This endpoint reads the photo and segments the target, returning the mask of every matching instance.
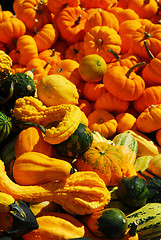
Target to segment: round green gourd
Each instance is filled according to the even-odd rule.
[[[16,99],[26,96],[34,96],[36,88],[34,80],[29,76],[26,74],[22,72],[17,72],[19,73],[9,75],[9,76],[5,78],[5,81],[1,81],[0,86],[0,97],[1,95],[0,103],[1,105],[5,103],[7,103],[7,105],[13,105]]]
[[[87,151],[91,145],[93,140],[93,135],[91,131],[88,127],[81,123],[80,123],[78,127],[74,133],[66,140],[58,144],[53,145],[55,150],[57,154],[63,157],[66,157],[75,158]]]
[[[136,175],[137,176],[125,177],[119,181],[118,188],[118,189],[116,192],[119,199],[125,204],[130,207],[132,207],[136,208],[144,206],[147,202],[147,200],[149,196],[149,191],[146,182],[143,178],[139,177]]]
[[[2,112],[0,112],[0,143],[7,138],[11,131],[12,127],[12,123],[10,117],[9,117],[5,114]]]
[[[87,226],[90,231],[95,235],[100,238],[111,239],[117,239],[122,237],[127,229],[128,226],[126,214],[118,208],[105,208],[105,209],[98,211],[90,215],[83,216],[82,219],[83,222],[85,226]]]

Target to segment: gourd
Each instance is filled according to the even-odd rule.
[[[160,165],[161,158],[161,154],[159,154],[157,155],[152,157],[149,162],[148,166],[148,170],[152,173],[159,177],[160,179],[161,177],[161,167],[160,169],[161,163]]]
[[[75,172],[70,163],[64,160],[48,157],[47,155],[37,152],[28,152],[21,154],[14,162],[12,167],[13,169],[13,177],[16,182],[17,183],[21,185],[33,185],[45,183],[52,181],[63,180],[67,179],[71,174]]]
[[[24,186],[17,184],[11,180],[5,172],[4,163],[0,160],[0,191],[10,194],[16,199],[27,202],[53,201],[61,205],[64,210],[71,214],[75,215],[79,214],[80,215],[90,214],[96,211],[104,208],[110,201],[110,193],[102,179],[95,173],[91,171],[85,172],[76,172],[66,179],[67,180],[56,182],[51,182],[43,184],[36,185]]]
[[[93,137],[93,142],[91,143],[104,142],[105,142],[112,145],[115,145],[113,141],[109,139],[108,139],[103,136],[98,132],[96,131],[92,131]]]
[[[8,54],[7,54],[2,50],[0,50],[0,80],[2,80],[6,77],[11,73],[12,64],[12,60]]]
[[[86,152],[92,144],[93,139],[93,135],[90,129],[86,126],[84,124],[80,123],[74,133],[66,140],[58,144],[56,144],[53,146],[57,154],[63,157],[67,157],[76,158]]]
[[[2,81],[0,87],[0,94],[2,98],[2,103],[7,102],[8,105],[11,105],[10,109],[13,106],[16,100],[17,99],[26,96],[33,96],[35,95],[35,91],[36,89],[34,80],[29,76],[26,74],[22,72],[17,72],[19,73],[12,74],[5,78],[5,81]]]
[[[127,215],[128,225],[129,228],[133,222],[137,220],[139,220],[137,228],[137,233],[139,237],[140,240],[144,240],[151,239],[151,238],[159,236],[161,232],[161,224],[160,220],[161,210],[161,203],[147,203],[147,204],[131,213]]]
[[[125,154],[127,161],[133,164],[135,163],[133,162],[135,162],[138,150],[138,144],[136,138],[131,134],[127,132],[122,132],[124,133],[117,134],[112,140],[117,147]]]
[[[116,192],[119,199],[128,206],[134,208],[136,208],[144,206],[147,202],[149,195],[148,186],[147,188],[146,182],[143,178],[139,177],[136,175],[137,176],[126,177],[122,178],[119,182],[117,191]]]
[[[106,186],[114,186],[118,184],[119,180],[123,178],[125,176],[129,176],[136,175],[136,171],[135,171],[133,166],[129,163],[127,163],[125,155],[124,155],[120,149],[115,146],[109,144],[105,142],[96,142],[98,143],[93,143],[91,147],[81,156],[77,158],[74,165],[78,171],[93,171],[97,173],[103,180],[105,182]]]
[[[61,104],[72,104],[77,105],[79,96],[76,86],[65,77],[57,74],[50,74],[40,80],[37,86],[37,93],[39,100],[43,102],[43,104],[49,107],[49,106],[53,106]]]
[[[16,103],[14,107],[11,112],[13,118],[17,119],[15,120],[21,122],[22,125],[23,121],[25,124],[38,126],[39,128],[42,124],[41,129],[44,134],[43,136],[45,141],[51,144],[57,144],[67,139],[76,130],[78,126],[81,121],[81,111],[78,106],[71,104],[61,104],[57,106],[46,107],[39,99],[33,97],[29,97],[25,96],[25,97],[17,99]]]
[[[106,63],[104,59],[104,58],[97,54],[89,54],[85,56],[81,59],[81,60],[79,64],[78,70],[82,79],[86,82],[98,82],[103,79],[103,77],[106,72],[107,68]]]
[[[95,212],[95,213],[81,217],[83,222],[93,234],[100,238],[111,239],[121,238],[125,233],[128,227],[127,218],[124,212],[117,208],[108,208],[108,207],[102,210],[98,211]]]
[[[73,238],[76,239],[83,238],[87,239],[89,237],[90,239],[97,240],[97,239],[80,221],[73,216],[67,213],[57,212],[53,212],[49,211],[43,216],[36,217],[39,225],[39,228],[27,234],[23,235],[23,239],[26,240],[33,240],[37,238],[45,240],[52,239],[69,239]]]
[[[7,138],[10,133],[12,129],[12,125],[11,118],[6,115],[5,113],[1,112],[0,113],[0,143]]]
[[[139,131],[128,130],[124,132],[130,133],[135,137],[138,143],[138,150],[137,157],[144,156],[154,156],[159,154],[160,152],[161,154],[161,148],[157,145],[148,137],[144,134]]]

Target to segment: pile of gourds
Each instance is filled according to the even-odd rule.
[[[129,213],[155,200],[145,177],[141,172],[161,177],[161,79],[161,27],[159,23],[161,19],[160,1],[154,0],[97,0],[93,1],[81,0],[15,0],[13,4],[13,12],[0,10],[0,145],[2,149],[0,153],[0,199],[0,210],[3,221],[0,225],[0,237],[10,236],[12,240],[20,237],[25,240],[32,239],[73,239],[82,238],[95,240],[100,239],[131,240],[146,237],[145,231],[140,232],[141,225],[135,221],[129,224],[125,208],[119,208],[119,204],[126,203]],[[30,229],[26,223],[26,229],[22,223],[28,220],[25,213],[22,217],[19,211],[14,215],[13,210],[10,206],[15,200],[22,211],[31,211],[33,224]],[[116,193],[118,203],[113,207],[113,192]],[[126,184],[131,187],[128,194],[124,188]],[[137,193],[143,193],[140,198],[133,192],[134,187]],[[161,234],[161,225],[159,230],[152,235]],[[20,221],[18,225],[13,224],[15,220]],[[147,227],[152,234],[150,223]],[[161,204],[161,199],[159,195],[157,201]]]

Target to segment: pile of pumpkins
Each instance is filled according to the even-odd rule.
[[[91,239],[138,239],[135,222],[135,231],[130,230],[125,213],[118,208],[112,208],[112,220],[108,220],[109,228],[105,230],[103,226],[104,222],[99,222],[100,214],[103,220],[103,212],[111,210],[109,204],[112,200],[112,192],[124,178],[142,177],[139,172],[150,171],[151,174],[161,178],[161,73],[161,27],[159,23],[161,19],[160,1],[154,0],[97,0],[93,1],[85,0],[15,0],[13,4],[13,12],[0,10],[0,149],[0,191],[6,195],[1,205],[10,205],[13,200],[27,203],[34,214],[37,222],[35,229],[20,227],[16,236],[13,224],[5,222],[8,226],[2,224],[0,234],[10,234],[13,239],[20,237],[25,240],[38,238],[43,239]],[[119,225],[118,233],[110,227],[120,218],[124,220]],[[10,216],[10,210],[0,207],[0,211],[5,219]],[[139,205],[135,205],[136,209],[146,204],[147,196]],[[12,224],[13,232],[9,231]]]

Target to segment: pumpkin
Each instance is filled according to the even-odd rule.
[[[116,135],[112,140],[114,142],[115,146],[116,146],[123,152],[126,157],[127,162],[131,162],[129,163],[134,164],[137,156],[138,150],[138,144],[136,138],[131,134],[127,132],[123,132],[121,133]]]
[[[88,116],[93,110],[92,104],[86,99],[83,99],[79,98],[78,102],[78,106],[81,110],[82,111],[84,112],[87,117],[88,117]]]
[[[119,54],[121,50],[121,39],[119,35],[114,29],[107,26],[94,26],[96,27],[92,27],[85,35],[84,38],[84,42],[83,46],[85,55],[93,54],[97,54],[101,56],[105,61],[106,63],[112,61],[110,60],[114,59],[114,56],[107,52],[108,48],[110,48]]]
[[[121,48],[121,53],[124,54],[122,53],[127,53],[129,50],[130,46],[129,45],[130,40],[131,42],[131,37],[134,32],[139,28],[141,27],[141,23],[139,19],[130,19],[128,20],[122,21],[120,24],[119,30],[119,34],[121,38],[122,43]]]
[[[131,130],[133,130],[137,129],[136,124],[136,117],[131,114],[127,112],[123,113],[121,113],[115,116],[115,118],[117,122],[117,133],[121,133],[127,130],[133,129]]]
[[[106,90],[97,98],[94,105],[95,107],[95,109],[104,109],[109,112],[115,115],[119,114],[120,113],[126,112],[129,106],[129,101],[120,100],[118,97],[116,97]]]
[[[0,168],[1,172],[0,185],[0,190],[5,193],[11,194],[14,198],[22,201],[31,202],[53,201],[59,204],[69,213],[75,215],[79,214],[81,215],[90,214],[98,210],[102,209],[109,203],[110,199],[110,193],[102,179],[95,173],[90,171],[82,172],[76,172],[69,177],[64,181],[54,182],[50,182],[43,184],[37,185],[25,186],[19,185],[12,181],[7,175],[4,168],[4,162],[0,161],[1,166]],[[88,199],[88,193],[91,196]]]
[[[142,76],[144,80],[148,86],[160,85],[161,81],[160,80],[160,74],[161,74],[159,70],[160,68],[161,58],[161,54],[159,53],[158,53],[155,58],[154,56],[150,50],[148,44],[146,40],[144,42],[145,47],[150,58],[150,62],[146,64],[146,65],[142,72]]]
[[[59,159],[51,157],[39,152],[25,152],[15,159],[14,163],[13,163],[11,172],[13,173],[13,177],[16,183],[26,186],[27,185],[35,185],[45,183],[52,181],[63,180],[63,181],[69,177],[74,171],[70,163],[64,160]]]
[[[160,118],[161,104],[156,104],[158,105],[151,105],[148,107],[142,112],[140,114],[137,118],[136,121],[136,125],[139,131],[143,133],[150,133],[155,131],[161,128],[161,120]]]
[[[134,72],[133,71],[135,68],[140,66],[145,65],[145,62],[140,62],[133,66],[129,69],[128,67],[124,66],[125,67],[118,66],[114,66],[108,69],[107,69],[106,73],[103,78],[103,82],[105,87],[111,94],[120,99],[126,101],[133,101],[140,97],[142,93],[145,88],[145,83],[142,77],[140,76]]]
[[[78,71],[79,63],[74,60],[70,59],[63,59],[59,61],[58,61],[54,64],[51,67],[48,73],[48,75],[52,75],[54,74],[58,75],[63,76],[69,80],[72,83],[76,86],[78,87],[81,81],[81,79],[80,75]]]
[[[84,56],[81,60],[79,64],[78,70],[81,77],[85,82],[98,82],[103,79],[104,74],[105,75],[107,68],[106,63],[104,59],[104,58],[97,54],[91,54]]]
[[[73,104],[77,105],[79,96],[76,86],[65,77],[57,74],[53,74],[45,77],[40,80],[37,86],[37,90],[38,98],[47,106],[54,106],[62,104]]]
[[[140,113],[144,111],[148,106],[159,104],[161,103],[161,96],[160,94],[161,88],[160,84],[158,87],[158,85],[156,86],[150,86],[144,89],[144,90],[141,96],[133,102],[133,105],[136,110]]]
[[[25,25],[21,20],[16,17],[12,17],[14,18],[9,18],[8,20],[1,23],[0,25],[0,29],[1,41],[7,45],[13,43],[15,39],[17,39],[25,34],[26,30],[26,26]]]
[[[26,152],[38,152],[47,155],[47,156],[52,157],[53,153],[53,150],[52,145],[44,141],[43,136],[43,134],[39,128],[35,127],[29,127],[27,128],[22,130],[18,135],[15,142],[14,147],[15,153],[15,157],[17,158],[22,154]]]
[[[19,60],[18,58],[18,63],[24,66],[26,66],[29,61],[34,58],[38,58],[38,51],[36,43],[33,37],[29,35],[24,35],[20,37],[19,37],[17,41],[17,49],[20,53]]]
[[[103,83],[99,82],[85,82],[83,88],[83,93],[84,97],[90,101],[94,102],[101,96],[102,96],[103,93],[107,91],[106,90]]]
[[[128,3],[128,8],[129,8],[135,11],[139,16],[139,18],[148,19],[149,19],[153,16],[157,14],[158,9],[158,5],[156,1],[154,0],[140,0],[142,1],[136,0],[130,0]]]
[[[149,191],[146,182],[143,178],[139,177],[136,175],[137,176],[125,177],[119,181],[118,188],[116,192],[117,195],[120,200],[128,206],[134,208],[138,208],[144,206],[147,202],[147,200],[149,196]]]
[[[4,21],[8,20],[8,19],[13,17],[13,13],[9,10],[4,10],[0,9],[0,23],[4,22]]]
[[[64,157],[76,158],[86,152],[92,144],[93,139],[93,135],[89,128],[85,125],[81,123],[80,123],[78,127],[72,135],[66,140],[58,144],[56,144],[53,146],[56,152],[59,156]]]
[[[24,23],[28,30],[29,30],[32,32],[34,32],[35,23],[35,19],[37,19],[38,20],[36,24],[36,26],[37,30],[41,30],[39,29],[44,25],[48,23],[51,23],[52,19],[50,10],[48,8],[47,4],[47,0],[30,0],[24,1],[15,0],[13,4],[13,9],[18,19],[19,19],[24,22]]]
[[[48,8],[50,11],[52,13],[56,15],[58,15],[61,11],[63,9],[66,7],[75,7],[79,6],[80,2],[80,0],[66,0],[54,1],[53,3],[53,0],[48,0],[47,5],[48,3]]]
[[[55,43],[58,37],[58,33],[57,29],[52,25],[54,24],[49,23],[44,25],[43,25],[41,29],[38,32],[36,28],[35,31],[36,29],[36,34],[34,35],[34,39],[37,45],[38,51],[39,52],[46,50],[52,47]]]
[[[129,176],[136,175],[136,172],[133,166],[129,163],[127,163],[126,157],[120,149],[113,145],[111,145],[105,142],[95,142],[97,143],[93,143],[91,147],[81,156],[75,161],[75,165],[74,165],[78,171],[93,171],[97,173],[103,180],[105,182],[106,186],[113,186],[118,184],[119,180],[123,178],[125,176]]]
[[[96,212],[92,214],[87,216],[83,216],[82,219],[83,222],[93,234],[100,238],[111,239],[117,239],[122,237],[126,231],[128,227],[127,217],[126,216],[124,212],[117,208],[106,208],[104,209]]]
[[[14,109],[11,110],[12,117],[16,119],[15,123],[25,125],[23,124],[30,126],[36,126],[40,128],[44,134],[43,133],[44,140],[51,144],[57,144],[65,140],[76,130],[78,126],[81,121],[82,112],[78,106],[71,104],[60,104],[57,106],[47,107],[39,100],[37,98],[24,96],[26,97],[17,99],[15,104]]]
[[[101,8],[90,8],[87,12],[88,15],[87,20],[85,26],[85,32],[88,32],[92,27],[97,26],[107,26],[114,29],[117,33],[119,30],[119,23],[117,19],[114,14],[113,14],[108,11]]]
[[[161,30],[161,26],[158,24],[153,24],[150,20],[146,19],[143,19],[141,22],[142,26],[135,31],[132,35],[131,41],[130,44],[130,51],[131,51],[135,54],[141,57],[142,59],[149,60],[149,56],[146,49],[144,45],[144,40],[148,41],[147,42],[147,45],[150,46],[150,49],[154,56],[155,58],[157,54],[160,53],[161,39],[160,34]]]
[[[84,39],[85,32],[84,30],[85,24],[87,17],[87,13],[79,6],[75,7],[66,8],[62,9],[58,16],[56,18],[56,24],[60,35],[63,40],[69,44],[71,44],[75,43]]]
[[[81,0],[80,2],[81,6],[85,8],[85,9],[96,8],[100,8],[100,5],[102,9],[106,9],[111,7],[117,3],[117,1],[115,0],[99,0],[91,1]]]
[[[63,59],[63,57],[61,53],[57,51],[53,48],[49,48],[49,49],[42,51],[38,54],[38,58],[39,58],[47,62],[50,62],[48,63],[52,66],[58,61]]]
[[[115,134],[117,126],[117,122],[114,116],[106,110],[102,109],[94,109],[88,116],[88,127],[93,131],[97,131],[103,136],[106,138],[113,136]]]
[[[81,60],[84,56],[83,41],[80,41],[73,44],[70,44],[66,50],[65,51],[65,57],[66,59],[70,59],[78,62],[79,64]]]
[[[0,111],[0,143],[2,142],[7,138],[10,133],[12,129],[12,125],[11,118],[9,117],[4,113]]]

